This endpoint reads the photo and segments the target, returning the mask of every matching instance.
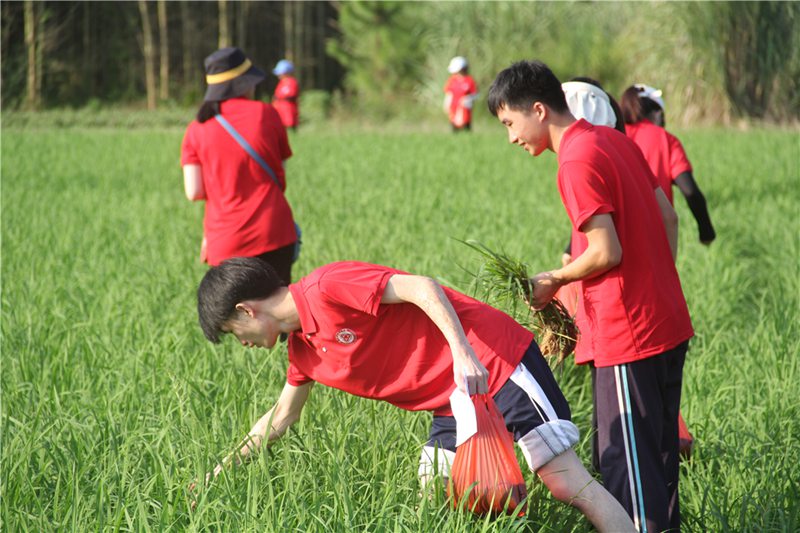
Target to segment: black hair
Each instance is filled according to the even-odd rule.
[[[635,124],[647,118],[654,112],[663,111],[660,105],[650,98],[640,96],[642,90],[633,85],[626,89],[621,98],[621,105],[623,117],[626,124]]]
[[[219,343],[222,325],[234,316],[236,305],[247,300],[269,298],[281,287],[285,285],[273,267],[264,261],[254,257],[238,257],[229,259],[210,269],[202,279],[197,292],[199,322],[205,336],[213,343]]]
[[[581,82],[593,85],[602,90],[608,97],[611,107],[615,114],[615,129],[622,133],[626,133],[625,126],[621,109],[619,105],[612,95],[607,92],[598,81],[592,78],[581,76],[577,76],[570,79],[570,81]]]
[[[220,113],[220,101],[204,101],[201,105],[197,113],[196,118],[199,123],[203,123],[212,118],[216,115]]]
[[[528,111],[535,102],[539,101],[558,113],[564,113],[569,111],[560,81],[544,63],[537,60],[531,61],[520,61],[513,64],[499,73],[489,89],[487,104],[490,111],[495,117],[501,107],[518,111]]]

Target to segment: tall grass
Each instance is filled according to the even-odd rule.
[[[178,161],[181,130],[54,130],[2,130],[2,385],[0,521],[6,531],[193,530],[253,531],[585,531],[589,526],[578,513],[554,501],[529,472],[530,512],[526,519],[476,520],[418,496],[416,469],[420,446],[426,439],[430,415],[407,412],[317,386],[299,423],[281,441],[246,467],[228,471],[203,492],[194,511],[190,511],[186,486],[214,465],[271,405],[284,382],[286,350],[246,350],[231,341],[215,347],[204,341],[195,320],[194,291],[206,268],[197,262],[202,208],[184,200]],[[798,306],[798,159],[796,133],[757,130],[745,133],[709,129],[681,134],[707,198],[719,238],[709,249],[697,244],[691,216],[679,197],[676,205],[682,217],[679,269],[697,332],[686,365],[683,410],[698,443],[692,461],[682,468],[683,517],[688,531],[791,531],[799,528],[800,388]],[[289,165],[289,198],[304,229],[304,250],[295,275],[334,260],[359,258],[433,276],[456,288],[466,289],[477,258],[456,239],[475,239],[524,259],[536,272],[554,267],[569,231],[554,183],[555,159],[549,154],[537,160],[508,147],[499,127],[470,135],[302,131],[291,139],[296,153]],[[556,374],[583,434],[578,453],[587,458],[591,403],[587,369],[567,364]]]

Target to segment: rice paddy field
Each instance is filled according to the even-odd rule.
[[[409,412],[316,386],[302,417],[286,437],[246,466],[228,471],[202,492],[193,511],[187,486],[232,449],[273,402],[284,383],[286,348],[247,350],[230,339],[216,347],[204,340],[196,321],[195,289],[206,268],[198,262],[203,207],[184,199],[179,161],[182,127],[58,127],[5,122],[2,132],[2,384],[0,527],[6,531],[205,531],[580,532],[592,529],[579,513],[553,500],[534,476],[526,472],[531,498],[528,517],[479,519],[449,510],[438,496],[420,499],[416,473],[420,447],[426,439],[430,414]],[[707,200],[719,238],[709,248],[699,244],[693,218],[679,193],[675,204],[681,218],[679,269],[697,333],[686,362],[682,411],[697,440],[693,458],[682,466],[681,501],[685,531],[800,531],[800,176],[800,142],[797,131],[753,128],[746,131],[720,129],[679,131]],[[444,128],[378,130],[308,128],[290,136],[295,153],[288,166],[289,197],[305,235],[295,278],[331,261],[350,259],[381,263],[429,276],[467,292],[479,257],[457,240],[473,239],[526,261],[534,272],[557,267],[569,228],[555,185],[556,158],[548,153],[535,160],[507,143],[501,125],[480,124],[472,135],[452,135]],[[582,434],[578,455],[588,459],[591,403],[589,372],[568,362],[556,373]]]

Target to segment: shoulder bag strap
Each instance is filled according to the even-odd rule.
[[[215,118],[220,124],[254,160],[262,167],[275,182],[280,190],[280,183],[271,167],[266,162],[238,132],[221,114],[216,114]]]

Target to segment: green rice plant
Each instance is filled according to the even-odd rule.
[[[528,272],[528,267],[519,260],[502,253],[493,251],[478,241],[471,240],[462,242],[482,255],[486,260],[476,275],[476,279],[485,289],[487,294],[511,304],[513,314],[519,316],[518,307],[521,301],[525,305],[528,325],[540,335],[539,345],[543,355],[555,358],[557,365],[574,352],[579,333],[574,319],[558,299],[554,298],[540,310],[533,310],[528,303],[532,298],[534,286]]]
[[[420,449],[428,435],[431,414],[405,411],[316,385],[300,420],[283,439],[245,466],[228,470],[204,490],[193,511],[187,486],[232,449],[274,401],[286,380],[287,349],[248,350],[233,342],[210,346],[197,325],[195,290],[207,267],[197,262],[203,206],[185,201],[178,155],[184,128],[141,120],[92,127],[94,117],[66,130],[51,126],[44,116],[12,126],[4,120],[2,134],[0,373],[0,517],[3,531],[84,531],[399,532],[586,532],[590,527],[579,512],[554,500],[532,472],[524,471],[530,496],[527,518],[479,519],[449,510],[444,501],[420,499],[416,473]],[[797,132],[754,128],[747,131],[716,129],[679,132],[709,206],[719,238],[709,248],[698,244],[692,216],[681,197],[675,199],[681,222],[678,269],[696,333],[686,360],[681,408],[696,441],[692,461],[681,466],[681,510],[685,531],[800,531],[800,314],[800,230]],[[289,200],[304,231],[304,250],[294,270],[295,279],[328,262],[350,259],[378,263],[434,278],[465,293],[475,280],[460,267],[477,254],[455,239],[499,244],[509,257],[523,257],[532,272],[545,271],[559,256],[570,227],[553,180],[557,161],[548,153],[536,159],[509,149],[499,126],[477,125],[470,136],[440,132],[353,123],[347,130],[317,127],[289,133],[293,152],[287,172]],[[592,398],[589,369],[566,361],[555,376],[583,436],[575,451],[587,463],[590,451]],[[529,312],[522,298],[515,298],[519,312]]]

